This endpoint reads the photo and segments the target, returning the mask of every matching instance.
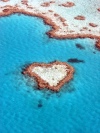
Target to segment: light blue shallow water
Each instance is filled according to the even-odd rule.
[[[25,16],[12,15],[8,17],[0,18],[0,70],[1,68],[0,75],[0,133],[100,133],[100,52],[95,49],[94,44],[94,40],[87,39],[63,40],[58,40],[50,38],[44,33],[50,29],[50,27],[44,25],[42,20],[37,18]],[[24,65],[34,62],[45,62],[47,63],[55,60],[66,61],[71,58],[75,58],[85,61],[82,63],[70,63],[75,69],[74,79],[69,83],[64,85],[59,93],[54,93],[50,91],[46,90],[40,91],[36,89],[36,84],[29,78],[22,75],[21,72]],[[78,49],[75,44],[79,43],[86,48],[83,50]]]

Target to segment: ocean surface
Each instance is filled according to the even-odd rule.
[[[38,18],[21,15],[20,16],[16,14],[8,17],[4,17],[0,18],[0,133],[100,133],[100,52],[95,47],[95,40],[89,39],[77,39],[69,40],[67,39],[63,40],[59,40],[50,38],[45,34],[51,27],[44,24],[42,20]],[[46,89],[38,90],[36,82],[30,78],[21,74],[22,70],[31,63],[36,62],[41,62],[48,63],[56,60],[67,62],[75,68],[75,72],[74,77],[69,83],[64,85],[58,93],[53,92]],[[74,59],[74,62],[70,61]],[[78,46],[81,45],[81,48]]]

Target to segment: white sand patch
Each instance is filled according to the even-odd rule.
[[[38,66],[33,68],[32,71],[32,72],[36,73],[40,78],[41,76],[41,80],[42,79],[49,83],[50,86],[56,86],[59,82],[60,81],[64,78],[65,78],[66,75],[67,77],[67,73],[69,69],[67,69],[67,66],[63,65],[54,65],[51,67],[42,67]]]

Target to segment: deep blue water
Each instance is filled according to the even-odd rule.
[[[0,70],[1,68],[0,75],[0,133],[100,133],[100,52],[96,50],[94,44],[95,40],[88,39],[60,40],[52,39],[48,37],[45,33],[51,28],[44,24],[42,20],[38,18],[21,15],[21,16],[16,15],[12,15],[12,16],[0,18]],[[68,62],[75,68],[75,72],[73,80],[67,84],[63,86],[59,93],[52,92],[45,89],[41,91],[36,89],[37,87],[35,81],[33,83],[32,79],[21,74],[21,72],[25,65],[34,62],[43,62],[47,63],[56,60],[67,62],[71,58],[76,58],[83,61],[79,63],[74,63]],[[81,44],[85,49],[80,50],[80,49],[76,47],[76,44]]]

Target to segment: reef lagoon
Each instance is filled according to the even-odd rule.
[[[100,133],[100,52],[95,47],[95,40],[91,39],[75,39],[71,40],[69,39],[59,40],[50,38],[45,34],[51,27],[44,24],[42,19],[21,15],[16,14],[6,17],[1,17],[0,20],[0,69],[1,67],[0,76],[0,133]],[[58,60],[63,62],[67,62],[75,68],[75,73],[73,79],[69,83],[64,85],[58,93],[46,89],[38,90],[36,82],[21,73],[24,68],[28,65],[34,62],[44,62],[46,63]]]

